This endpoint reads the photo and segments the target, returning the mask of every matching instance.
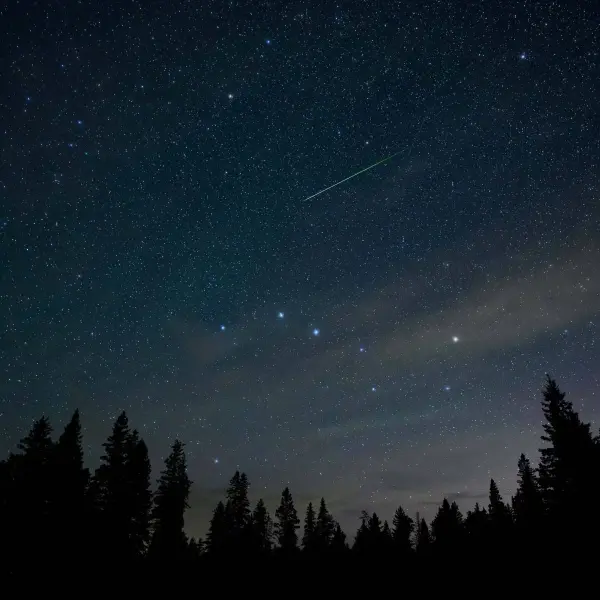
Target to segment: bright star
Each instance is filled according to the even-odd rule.
[[[521,53],[520,58],[521,60],[525,60],[527,59],[527,55],[524,51],[523,53]]]
[[[365,348],[361,346],[359,349],[359,350],[361,353],[365,352]]]
[[[226,328],[225,325],[221,325],[220,327],[221,331],[225,331]]]
[[[371,389],[372,392],[376,392],[376,386],[373,386]]]
[[[312,334],[313,332],[313,336],[319,336],[320,334],[320,329],[316,328],[314,330],[313,328]]]
[[[229,92],[228,97],[231,101],[232,100],[234,96],[232,95],[234,94],[230,93]]]
[[[271,40],[269,39],[267,39],[266,42],[267,45],[270,45],[271,44]]]
[[[445,390],[443,391],[450,391],[451,389],[452,388],[448,385],[445,385],[443,389]]]
[[[283,319],[284,317],[284,313],[280,311],[279,313],[278,311],[278,317],[279,319]]]
[[[77,120],[77,124],[80,125],[84,124],[83,123],[83,121],[81,120]]]
[[[215,463],[213,464],[219,464],[219,460],[218,458],[214,458],[213,462]]]
[[[452,339],[453,342],[455,343],[459,342],[459,337],[457,336],[453,336]]]

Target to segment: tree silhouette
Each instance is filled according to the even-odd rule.
[[[226,552],[229,540],[229,527],[227,511],[224,503],[220,500],[213,512],[209,527],[207,538],[207,551],[213,556],[217,556],[222,555]]]
[[[150,551],[151,557],[162,560],[174,560],[185,557],[188,545],[184,530],[184,515],[187,508],[191,482],[188,476],[186,460],[183,443],[176,439],[171,448],[171,452],[165,461],[165,466],[158,481],[158,488],[154,498],[154,507],[152,512],[153,522],[153,533]]]
[[[52,464],[54,516],[55,522],[53,529],[61,541],[66,560],[73,560],[81,557],[82,551],[87,553],[88,533],[81,524],[89,517],[86,508],[86,491],[90,476],[89,471],[84,465],[80,416],[77,409],[53,448],[51,458]]]
[[[317,548],[316,531],[316,519],[315,512],[313,508],[312,502],[309,502],[307,506],[304,522],[303,536],[301,545],[303,550],[308,553],[314,552]]]
[[[521,454],[518,463],[518,470],[517,489],[512,501],[512,506],[519,543],[529,546],[537,541],[542,533],[542,528],[544,516],[544,509],[543,500],[539,488],[536,475],[529,460],[525,455]]]
[[[456,502],[449,503],[447,499],[445,498],[431,524],[431,531],[433,535],[435,548],[438,553],[446,554],[453,550],[460,549],[462,541],[463,525],[463,518]]]
[[[420,522],[417,531],[415,545],[416,550],[418,555],[422,557],[427,557],[430,555],[432,543],[429,528],[424,518],[420,520]]]
[[[346,540],[346,535],[343,531],[339,523],[335,523],[335,526],[330,548],[333,555],[338,556],[344,555],[349,549]]]
[[[105,453],[101,458],[102,463],[96,471],[91,489],[93,494],[92,500],[95,507],[96,531],[100,540],[100,551],[106,561],[116,562],[140,557],[148,538],[147,527],[149,520],[149,512],[150,466],[146,448],[136,431],[130,431],[126,413],[122,412],[116,420],[111,434],[103,445]]]
[[[251,523],[253,538],[253,542],[254,548],[260,553],[265,554],[271,551],[273,535],[273,523],[265,504],[263,500],[259,499],[252,514]]]
[[[282,493],[280,504],[275,513],[276,519],[275,526],[275,530],[280,549],[284,553],[294,552],[298,546],[298,538],[297,531],[300,522],[294,505],[293,498],[287,486]]]
[[[52,428],[49,421],[45,416],[34,423],[28,434],[19,442],[18,448],[22,453],[12,458],[13,473],[15,478],[12,533],[15,555],[28,556],[32,561],[43,560],[49,551],[49,544],[55,534],[56,502],[56,491],[53,479],[53,454],[55,445],[51,438]],[[32,545],[32,540],[38,541]]]
[[[251,533],[250,529],[251,519],[250,503],[248,498],[249,482],[246,474],[236,471],[231,479],[226,492],[227,501],[226,506],[228,518],[228,536],[231,551],[248,552],[248,546],[251,542]]]
[[[319,509],[316,522],[315,533],[317,551],[322,553],[327,551],[329,548],[334,534],[335,526],[334,520],[327,508],[324,498],[321,498]]]
[[[404,511],[400,505],[394,514],[393,521],[392,538],[395,550],[398,554],[406,556],[412,552],[412,547],[411,538],[414,528],[414,522]]]

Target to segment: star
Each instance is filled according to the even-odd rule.
[[[83,125],[83,121],[81,120],[77,120],[77,125],[81,125],[79,126]]]
[[[279,313],[278,311],[278,315],[277,315],[279,319],[283,319],[284,317],[284,313],[280,311]]]
[[[225,325],[221,325],[220,328],[221,331],[225,331],[226,328]]]
[[[366,351],[365,347],[361,346],[359,349],[359,352],[364,353]]]
[[[315,337],[320,335],[320,329],[316,328],[314,328],[312,332],[313,336],[315,336]]]
[[[266,39],[265,43],[268,45],[272,44],[271,43],[271,40],[270,39]]]
[[[453,342],[456,343],[460,341],[458,336],[453,336],[452,339]]]
[[[372,392],[376,392],[377,390],[376,386],[372,386],[371,390]]]
[[[447,392],[451,390],[451,387],[449,385],[445,385],[443,389],[445,390],[443,391],[447,391]]]
[[[219,464],[219,458],[214,458],[213,461],[215,465],[218,464]]]
[[[228,99],[232,100],[234,97],[232,93],[229,93],[228,95]]]

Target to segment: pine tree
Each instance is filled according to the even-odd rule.
[[[319,510],[316,523],[315,532],[317,551],[324,552],[329,549],[334,532],[335,527],[333,518],[327,508],[324,498],[321,498]]]
[[[263,500],[260,498],[252,514],[251,524],[252,528],[254,547],[261,553],[267,553],[271,550],[273,534],[273,523]]]
[[[302,541],[302,547],[305,552],[309,553],[315,551],[317,546],[316,533],[316,519],[315,512],[313,508],[312,502],[309,502],[307,506],[304,522],[304,527]]]
[[[219,502],[213,512],[208,531],[206,548],[209,554],[213,556],[220,556],[227,551],[229,540],[229,529],[227,509],[222,501]]]
[[[335,527],[333,536],[330,548],[332,553],[336,555],[342,554],[348,551],[348,546],[346,540],[346,535],[343,531],[339,523],[335,523]]]
[[[431,529],[437,550],[446,553],[451,551],[455,552],[460,549],[462,539],[463,523],[463,519],[456,502],[449,503],[445,498],[431,524]]]
[[[469,547],[475,553],[480,552],[485,544],[487,535],[489,530],[488,515],[486,510],[481,508],[478,502],[476,503],[473,511],[468,511],[465,521],[465,530]]]
[[[555,380],[548,376],[543,392],[542,409],[546,421],[543,426],[544,434],[541,440],[550,445],[540,449],[539,484],[544,502],[555,527],[559,528],[561,536],[571,529],[570,525],[573,513],[577,511],[587,515],[595,515],[595,504],[598,499],[597,448],[590,429],[590,425],[581,421],[571,402],[565,399],[565,393],[561,392]],[[595,518],[591,528],[597,531],[599,526]]]
[[[51,459],[52,463],[54,484],[54,530],[61,542],[64,560],[71,560],[75,557],[80,559],[89,534],[86,530],[87,513],[86,508],[86,492],[89,479],[89,470],[84,467],[80,415],[77,409],[53,448]]]
[[[536,476],[529,460],[524,454],[521,454],[518,463],[518,469],[517,490],[512,500],[512,505],[515,522],[521,537],[529,537],[536,536],[539,532],[544,514],[544,507]]]
[[[420,520],[417,530],[415,545],[417,553],[420,556],[425,557],[429,555],[432,543],[429,528],[424,518]]]
[[[394,515],[392,523],[393,524],[392,537],[395,550],[399,553],[404,555],[409,554],[412,550],[411,538],[414,528],[414,522],[404,511],[400,505]]]
[[[130,507],[129,511],[130,517],[130,540],[133,556],[138,557],[144,555],[147,550],[150,540],[150,530],[152,503],[151,481],[151,466],[147,447],[144,440],[140,438],[138,432],[134,429],[127,441],[127,460],[126,464],[129,492]]]
[[[95,508],[96,530],[100,543],[99,550],[105,561],[118,562],[140,557],[148,538],[147,525],[149,519],[150,467],[147,449],[136,431],[130,431],[127,414],[123,411],[116,420],[111,434],[103,445],[105,453],[101,458],[102,463],[96,472],[90,488],[91,498]]]
[[[163,560],[174,560],[185,556],[187,548],[187,539],[184,532],[184,512],[189,507],[188,501],[191,483],[187,473],[187,466],[183,443],[176,439],[171,448],[171,452],[165,461],[165,466],[158,481],[158,488],[154,498],[154,507],[152,515],[154,528],[150,552],[151,556]]]
[[[36,421],[27,436],[19,442],[18,447],[21,453],[13,458],[15,491],[14,502],[14,526],[19,523],[19,529],[15,531],[13,541],[16,545],[13,551],[16,556],[25,555],[32,560],[41,560],[46,558],[54,533],[56,512],[53,455],[55,445],[51,438],[52,428],[46,416]],[[36,544],[31,543],[35,538]]]
[[[249,524],[251,515],[249,498],[248,497],[249,483],[246,474],[236,471],[234,475],[231,479],[226,494],[228,502],[232,526],[236,532],[244,531]]]
[[[367,511],[363,510],[360,516],[360,524],[356,534],[352,550],[360,554],[367,555],[372,547],[370,527],[371,518]]]
[[[281,551],[287,553],[295,551],[298,545],[298,538],[297,531],[300,522],[297,515],[292,496],[287,486],[283,491],[280,504],[275,513],[276,518],[275,529],[277,538]]]

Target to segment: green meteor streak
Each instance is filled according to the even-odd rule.
[[[401,152],[397,152],[363,169],[357,172],[342,180],[337,182],[330,186],[321,190],[314,194],[304,199],[303,201],[307,201],[318,196],[339,185],[369,170],[383,163],[388,161],[400,153]]]

